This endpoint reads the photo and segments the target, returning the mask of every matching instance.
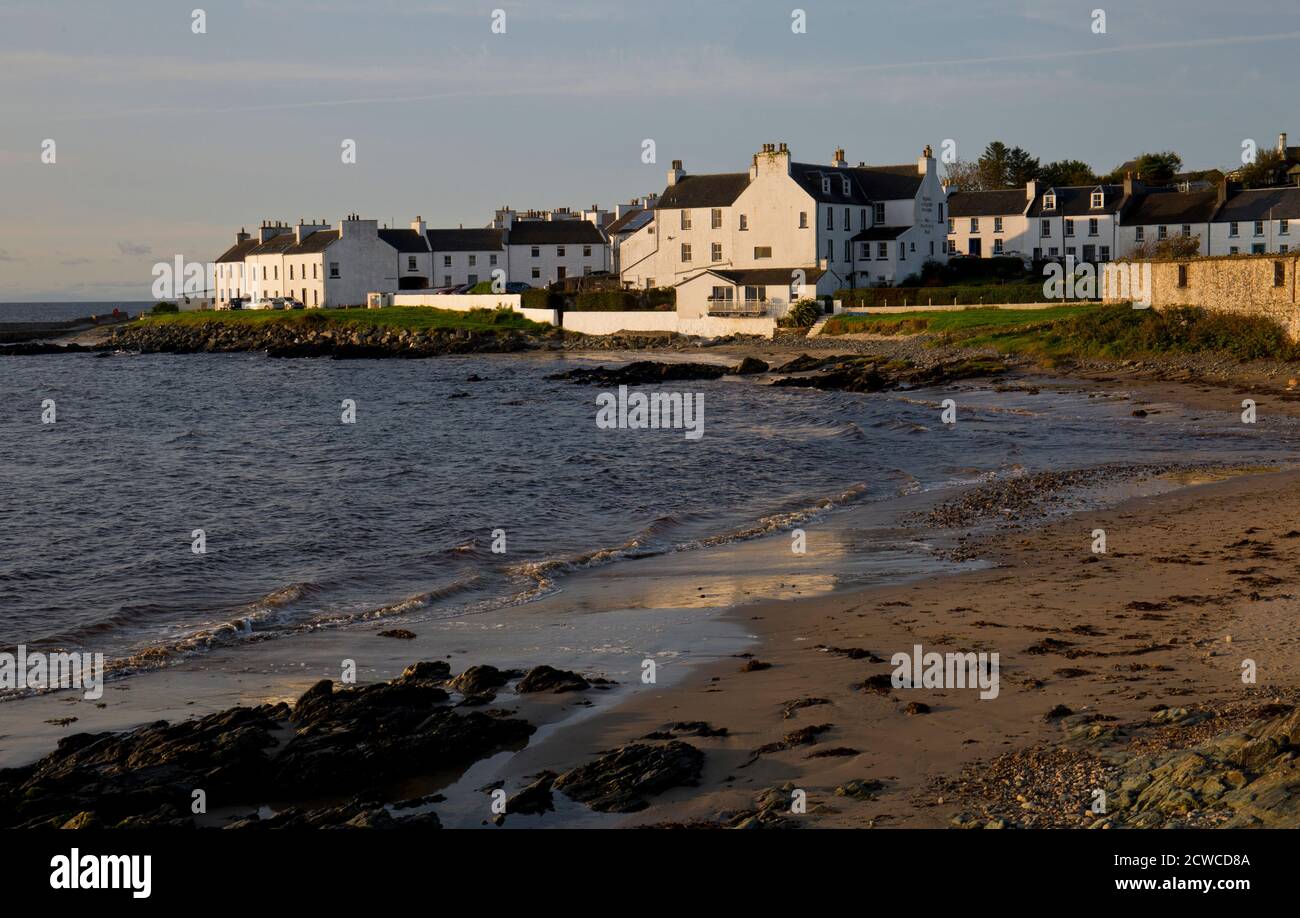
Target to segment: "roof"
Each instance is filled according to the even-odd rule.
[[[789,285],[797,272],[802,272],[806,282],[813,283],[825,273],[825,269],[818,267],[791,267],[786,268],[732,269],[709,269],[687,280],[693,280],[705,274],[711,274],[738,285]]]
[[[494,228],[477,228],[461,229],[430,229],[425,233],[434,252],[482,251],[499,251],[503,249],[504,230]]]
[[[606,232],[610,235],[635,232],[654,220],[653,211],[641,208],[634,208],[612,222],[605,227]]]
[[[1029,202],[1026,196],[1026,189],[1022,186],[1017,188],[987,191],[956,191],[949,195],[947,202],[949,216],[955,218],[1023,214]]]
[[[1123,225],[1151,225],[1207,222],[1211,220],[1218,205],[1218,194],[1216,190],[1191,192],[1163,191],[1150,192],[1142,196],[1136,206],[1123,217]]]
[[[689,209],[695,207],[721,207],[731,205],[748,186],[750,180],[748,172],[684,175],[675,184],[667,186],[657,202],[657,208]]]
[[[1029,217],[1090,216],[1111,213],[1118,209],[1124,194],[1123,185],[1093,185],[1091,186],[1062,186],[1042,188],[1028,211]],[[1106,193],[1105,207],[1095,210],[1091,205],[1091,193],[1100,189]],[[1045,210],[1043,204],[1046,194],[1054,192],[1057,196],[1056,207],[1051,210]]]
[[[851,238],[851,242],[888,241],[893,241],[913,227],[909,226],[887,226],[881,225],[871,227],[860,232]]]
[[[508,231],[507,240],[509,245],[573,244],[603,244],[606,240],[600,229],[588,220],[575,220],[553,221],[526,221],[514,223]]]
[[[379,229],[378,234],[380,239],[394,248],[400,253],[412,253],[429,252],[429,247],[427,241],[416,229]]]
[[[295,245],[286,250],[285,254],[293,255],[315,253],[323,251],[339,238],[339,230],[319,230],[304,238],[301,243]]]
[[[282,253],[296,244],[295,233],[291,230],[287,230],[272,237],[265,242],[255,246],[246,253],[248,256]]]
[[[872,200],[901,200],[915,198],[923,180],[915,164],[904,164],[870,167],[851,167],[847,170],[854,174],[865,195]]]
[[[237,262],[242,262],[247,254],[259,244],[257,239],[253,237],[237,243],[217,258],[216,263]]]
[[[1300,187],[1278,187],[1239,191],[1228,199],[1215,218],[1215,222],[1233,222],[1278,219],[1300,219]]]
[[[840,167],[801,163],[791,163],[791,176],[813,199],[824,203],[854,205],[866,205],[882,200],[901,200],[914,198],[922,182],[922,178],[915,165],[906,165],[867,167]],[[822,181],[830,178],[829,192]],[[844,184],[845,177],[849,180],[847,193]]]

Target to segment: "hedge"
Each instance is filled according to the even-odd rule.
[[[524,291],[522,295],[521,306],[528,308],[565,309],[573,311],[672,311],[675,307],[675,290],[671,288],[657,288],[648,290],[624,290],[586,291],[566,296],[560,293],[541,289]]]
[[[838,290],[834,295],[846,308],[861,307],[917,307],[951,305],[1000,305],[1004,304],[1061,302],[1060,298],[1050,298],[1044,295],[1042,282],[990,286],[909,287],[895,288],[884,287],[847,289]]]

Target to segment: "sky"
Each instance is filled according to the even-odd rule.
[[[761,144],[787,142],[798,161],[825,162],[841,146],[852,164],[913,162],[925,145],[955,141],[957,156],[974,160],[991,139],[1022,146],[1044,161],[1077,157],[1103,173],[1144,151],[1174,149],[1190,168],[1234,167],[1246,138],[1270,148],[1284,130],[1300,143],[1294,64],[1300,57],[1300,5],[1293,0],[1130,0],[1111,6],[1104,0],[639,0],[185,0],[94,0],[0,0],[0,302],[146,300],[158,262],[213,260],[233,242],[236,231],[269,220],[338,219],[349,212],[402,227],[420,214],[432,226],[486,226],[496,208],[605,207],[663,188],[670,160],[682,159],[688,172],[743,171]],[[343,163],[343,141],[355,141],[355,163]],[[656,162],[642,162],[646,139],[654,141]],[[803,10],[807,31],[795,32],[794,10]],[[42,162],[47,140],[54,140],[54,163]],[[504,12],[504,32],[493,32],[495,10]],[[1105,10],[1105,32],[1095,31],[1096,9]],[[195,9],[203,10],[205,31],[194,32]]]

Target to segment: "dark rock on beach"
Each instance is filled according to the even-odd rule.
[[[714,380],[733,372],[729,367],[720,364],[683,362],[637,361],[622,367],[612,369],[602,366],[591,368],[580,368],[550,375],[548,379],[611,387],[621,385],[645,385],[676,381],[701,380]]]
[[[703,765],[704,753],[689,744],[675,740],[662,745],[632,744],[604,754],[592,762],[573,769],[559,776],[554,783],[554,788],[600,812],[630,813],[644,809],[648,804],[646,797],[657,795],[673,787],[697,784]]]
[[[927,366],[919,366],[907,359],[889,359],[868,355],[840,355],[818,358],[803,354],[778,368],[777,373],[815,374],[790,376],[776,380],[772,385],[865,393],[940,385],[964,379],[999,375],[1011,369],[1006,362],[997,358],[967,357],[952,359]]]
[[[543,692],[560,693],[587,690],[591,684],[580,675],[571,671],[559,670],[546,665],[540,665],[527,673],[516,687],[516,691],[522,694]]]

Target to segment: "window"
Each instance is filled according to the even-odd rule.
[[[1181,230],[1181,234],[1183,238],[1190,238],[1191,234],[1191,224],[1183,224]]]
[[[264,282],[267,278],[266,271],[266,266],[262,264],[262,279]]]
[[[877,260],[886,260],[888,257],[888,244],[885,242],[879,242],[877,245]]]
[[[583,275],[590,275],[592,272],[592,265],[583,265]]]
[[[289,266],[289,279],[291,280],[295,279],[294,276],[294,265],[291,263]]]
[[[722,261],[722,245],[719,243],[713,243],[711,247],[711,260],[714,262],[718,262]]]
[[[937,208],[937,222],[941,225],[944,221],[944,204],[939,204]]]
[[[955,233],[955,221],[953,218],[949,218],[947,222],[948,224],[948,233]]]
[[[340,276],[339,262],[331,262],[329,265],[329,274],[330,278],[339,278]]]
[[[1177,286],[1180,288],[1186,288],[1188,285],[1188,272],[1187,265],[1181,263],[1178,267],[1178,281]]]
[[[417,270],[417,257],[412,255],[413,256],[408,256],[408,270],[413,271]]]
[[[842,176],[842,193],[847,196],[851,194],[851,186],[849,178],[846,176]]]
[[[313,306],[318,305],[319,301],[319,290],[313,289]]]
[[[826,253],[827,262],[834,262],[834,245],[833,240],[827,240]]]
[[[979,219],[976,217],[972,217],[970,220],[970,233],[979,233]]]
[[[875,224],[884,225],[886,218],[886,211],[885,204],[883,202],[874,204],[874,212],[873,216]]]
[[[1094,237],[1099,236],[1099,220],[1096,218],[1089,218],[1089,236]]]
[[[1144,240],[1144,227],[1138,225],[1135,229],[1135,241],[1138,243],[1142,243]]]
[[[831,189],[831,183],[829,177],[822,177],[822,189],[824,194],[829,194]]]
[[[1075,220],[1066,220],[1064,223],[1064,237],[1071,238],[1075,236]]]
[[[772,257],[772,249],[770,246],[754,247],[754,259],[766,259]]]
[[[532,258],[536,258],[540,257],[540,246],[532,246],[531,249],[530,254]]]
[[[589,245],[584,245],[583,248],[582,255],[585,257],[590,257],[592,253],[592,247]],[[495,262],[495,256],[494,258],[494,264]]]
[[[1281,219],[1279,227],[1279,235],[1289,235],[1289,219]]]
[[[1100,261],[1105,262],[1110,261],[1110,246],[1100,246]]]
[[[935,244],[932,239],[929,243],[929,255],[934,257],[935,253]]]
[[[714,302],[723,303],[729,303],[734,301],[734,288],[729,286],[713,286],[710,299]]]
[[[1240,251],[1239,247],[1235,246],[1231,246],[1229,253],[1231,255],[1239,255]]]
[[[690,262],[692,258],[691,244],[687,243],[682,243],[680,247],[680,260],[683,262]]]
[[[1285,244],[1279,245],[1279,252],[1282,254],[1287,254],[1289,251],[1289,245]]]
[[[807,212],[800,212],[799,217],[799,228],[801,229],[808,228],[808,217]]]
[[[278,264],[273,267],[273,279],[277,281],[279,280],[278,269]]]
[[[1273,283],[1273,287],[1280,287],[1284,286],[1285,280],[1285,263],[1282,261],[1274,261],[1273,266],[1274,270]]]
[[[476,255],[472,254],[468,256],[468,267],[476,267]]]
[[[744,298],[746,302],[755,303],[766,301],[766,286],[746,286],[744,292]]]
[[[827,217],[826,222],[826,230],[833,230],[834,226],[833,209],[828,208],[826,213]]]
[[[1056,194],[1050,192],[1044,195],[1044,201],[1043,206],[1045,210],[1056,210]]]
[[[722,210],[718,208],[713,208],[711,211],[711,228],[717,229],[722,227]]]
[[[646,289],[653,289],[655,285],[654,284],[654,279],[650,277],[645,278]]]
[[[1058,256],[1059,252],[1059,247],[1053,246],[1049,248],[1049,257],[1054,258]]]
[[[1105,197],[1104,192],[1098,192],[1096,191],[1091,194],[1091,206],[1093,209],[1102,208],[1104,205],[1104,199]]]
[[[1251,250],[1251,254],[1256,255],[1265,254],[1266,250],[1265,244],[1261,243],[1252,244]]]
[[[860,224],[859,229],[865,230],[868,226],[868,213],[866,208],[860,208]]]
[[[531,278],[535,280],[540,278],[540,268],[534,266],[531,270]]]
[[[843,228],[846,232],[851,230],[851,208],[845,207],[843,213]]]
[[[1040,221],[1040,235],[1044,237],[1050,237],[1052,233],[1051,221],[1046,219]]]
[[[993,245],[993,251],[994,255],[1002,255],[1004,250],[1004,240],[1000,238],[995,238]]]
[[[452,263],[452,257],[449,255],[444,255],[443,263],[445,267],[451,267]]]
[[[844,262],[852,262],[852,245],[851,241],[846,239],[844,242]]]
[[[691,230],[691,212],[688,210],[682,210],[680,213],[680,230]]]
[[[1003,218],[999,216],[994,218],[994,233],[1002,233],[1004,230]]]
[[[489,254],[489,266],[496,266],[498,262],[498,256],[495,254]]]
[[[1230,222],[1230,226],[1229,233],[1230,237],[1235,237],[1239,236],[1239,222]]]
[[[1254,235],[1259,236],[1264,235],[1264,221],[1254,221]]]
[[[1164,240],[1168,238],[1168,229],[1166,225],[1158,225],[1158,232],[1157,236],[1159,240]]]
[[[748,227],[747,219],[747,215],[743,214],[739,214],[739,231],[747,231]]]
[[[444,275],[444,286],[452,286],[452,275]]]
[[[472,273],[467,276],[467,281],[470,285],[474,285],[478,283],[478,275],[473,273]]]
[[[566,247],[561,245],[556,247],[556,257],[566,257]]]

